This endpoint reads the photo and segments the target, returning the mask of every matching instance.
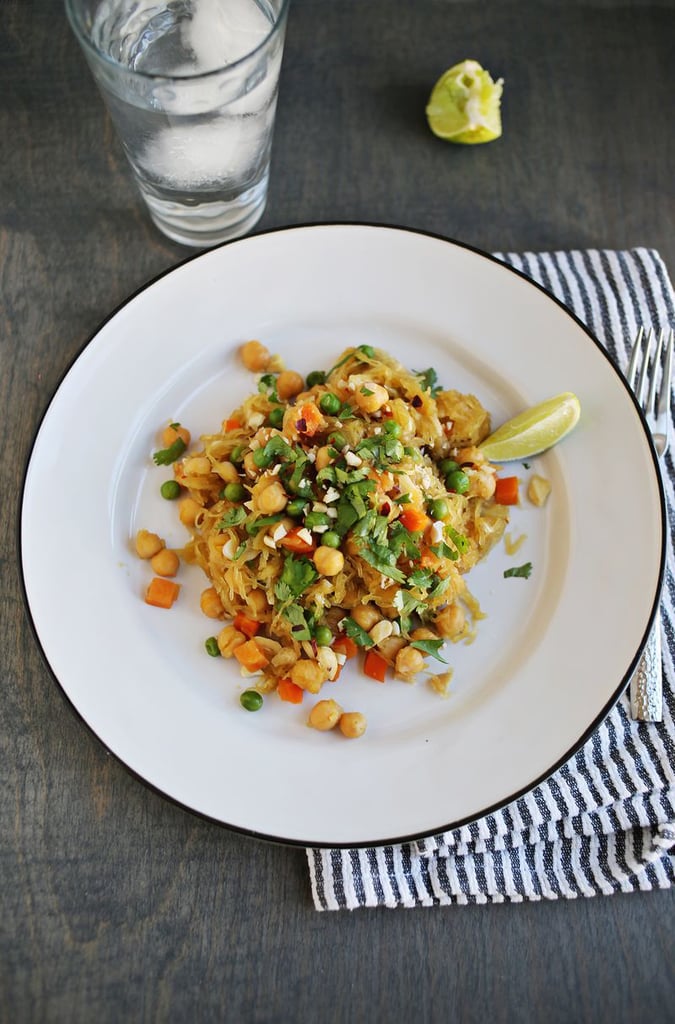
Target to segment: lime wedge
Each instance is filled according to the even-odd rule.
[[[479,446],[488,460],[499,463],[523,459],[547,450],[558,442],[574,428],[580,418],[581,410],[578,398],[572,392],[566,392],[547,400],[525,411],[502,425]]]
[[[479,63],[473,60],[465,60],[446,71],[436,83],[431,93],[426,109],[426,116],[432,132],[441,138],[455,143],[472,144],[488,142],[501,136],[502,132],[500,108],[503,80],[493,81],[488,71],[484,70]]]

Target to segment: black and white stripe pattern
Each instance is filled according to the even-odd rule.
[[[311,849],[307,850],[314,903],[319,910],[374,906],[405,907],[550,899],[670,887],[675,881],[675,658],[675,472],[672,449],[666,456],[664,471],[670,530],[663,604],[663,723],[649,724],[632,722],[626,695],[580,751],[545,783],[501,810],[470,825],[412,843],[368,849]],[[638,249],[622,252],[599,250],[549,253],[495,254],[545,287],[583,320],[621,368],[627,365],[631,342],[641,324],[658,327],[675,325],[675,297],[664,264],[654,250]]]

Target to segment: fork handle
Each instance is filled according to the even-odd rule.
[[[661,615],[657,613],[645,647],[637,667],[630,681],[630,695],[631,715],[634,720],[649,722],[660,722],[662,718],[662,676],[661,653]]]

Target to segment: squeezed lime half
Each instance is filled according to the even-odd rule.
[[[468,59],[450,68],[437,81],[431,93],[426,109],[426,116],[432,132],[442,139],[461,144],[475,144],[489,142],[501,136],[502,132],[500,103],[503,89],[503,79],[494,81],[489,73],[477,61]]]

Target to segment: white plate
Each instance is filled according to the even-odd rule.
[[[23,502],[22,553],[26,594],[38,638],[54,675],[77,711],[110,751],[146,782],[186,807],[234,828],[282,841],[312,845],[371,845],[430,833],[474,819],[533,786],[571,754],[620,695],[647,635],[661,579],[664,546],[660,488],[655,461],[637,405],[599,345],[568,312],[528,280],[482,253],[435,237],[382,227],[331,225],[283,230],[245,239],[187,261],[134,296],[105,323],[66,375],[42,422],[28,468]],[[569,389],[580,397],[583,418],[571,436],[536,463],[554,487],[544,511],[524,505],[514,511],[512,532],[527,539],[511,559],[500,545],[468,578],[486,614],[474,643],[450,648],[454,676],[450,696],[443,700],[424,683],[378,685],[351,668],[332,686],[343,707],[365,711],[370,727],[358,742],[306,728],[309,701],[298,707],[270,698],[256,715],[242,711],[237,698],[246,685],[231,661],[208,658],[202,644],[215,625],[198,611],[198,594],[206,584],[198,569],[181,569],[181,598],[170,612],[147,607],[142,599],[150,568],[133,556],[130,539],[141,526],[158,531],[174,546],[186,539],[172,504],[159,498],[158,485],[171,474],[156,468],[150,458],[161,425],[177,417],[195,435],[212,431],[252,388],[253,378],[238,365],[237,347],[255,336],[302,373],[329,366],[346,345],[367,342],[390,351],[413,370],[435,366],[444,385],[476,393],[498,422],[543,399]],[[534,568],[530,580],[503,577],[503,568],[529,560]]]

